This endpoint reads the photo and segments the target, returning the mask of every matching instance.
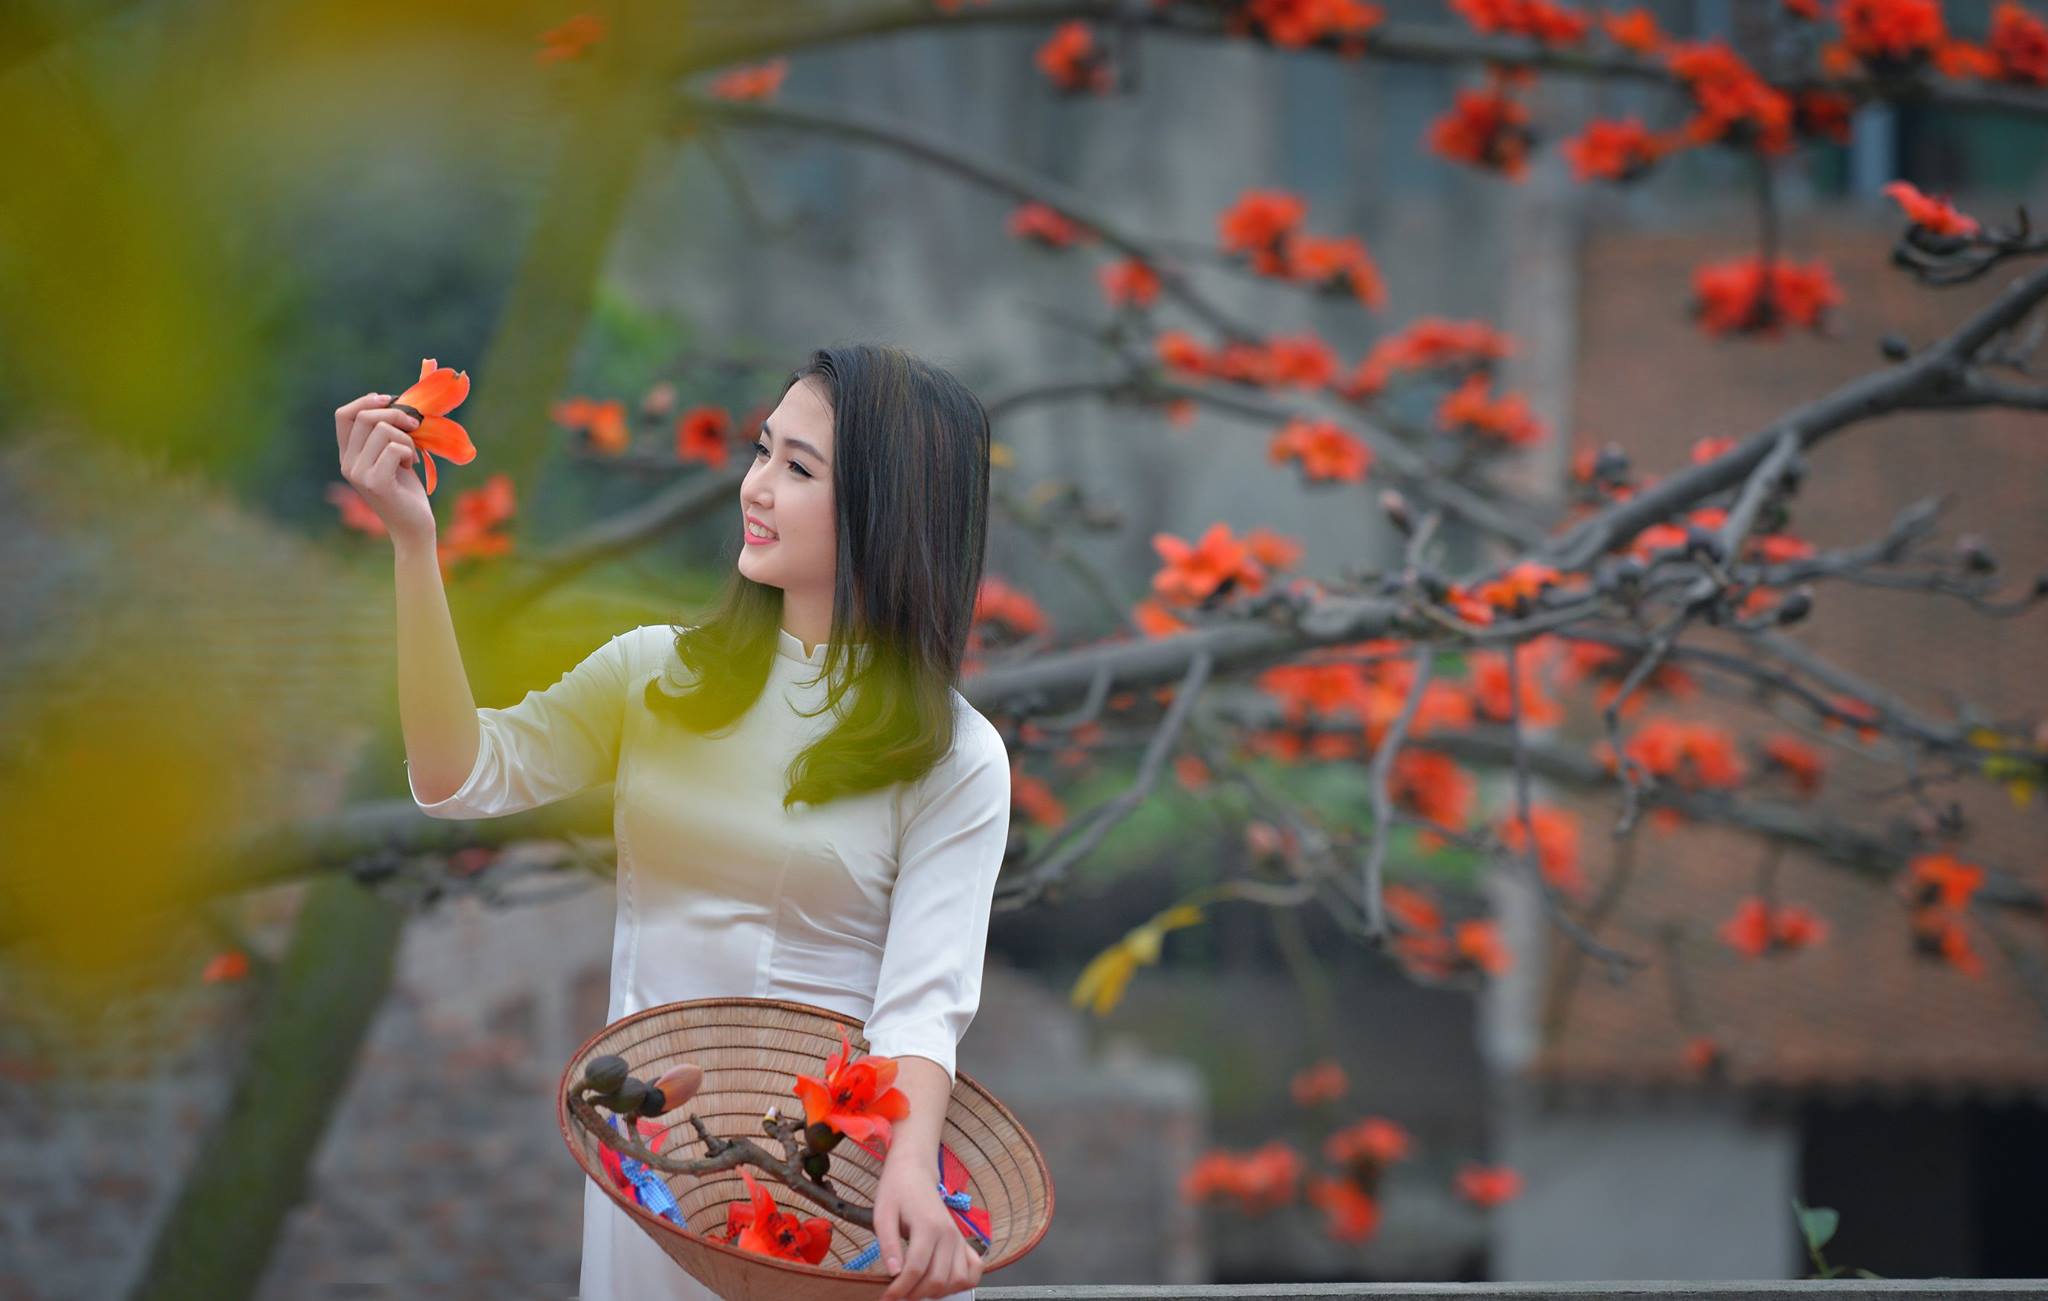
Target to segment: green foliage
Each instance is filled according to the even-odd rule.
[[[1792,1201],[1808,1252],[1814,1263],[1817,1277],[1824,1279],[1833,1278],[1845,1273],[1853,1273],[1864,1278],[1874,1279],[1884,1277],[1861,1267],[1852,1270],[1838,1265],[1829,1266],[1822,1253],[1822,1248],[1833,1238],[1839,1227],[1839,1213],[1831,1208],[1806,1206],[1796,1195]]]
[[[1793,1202],[1808,1249],[1817,1254],[1833,1237],[1839,1227],[1839,1213],[1830,1208],[1804,1206],[1796,1196]]]
[[[606,280],[596,290],[591,319],[577,351],[573,372],[575,390],[597,399],[621,398],[631,406],[652,383],[670,373],[679,359],[698,343],[695,330],[684,319],[646,308],[630,300],[615,283]],[[683,405],[719,399],[691,394],[683,397]]]

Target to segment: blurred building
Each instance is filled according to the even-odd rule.
[[[1493,1272],[1508,1279],[1781,1277],[1811,1268],[1794,1222],[1793,1197],[1842,1213],[1827,1260],[1892,1276],[2048,1276],[2037,1212],[2048,1192],[2048,944],[2039,912],[1978,907],[1966,926],[1982,975],[1915,952],[1904,906],[1884,874],[1789,851],[1775,862],[1776,899],[1806,906],[1829,924],[1828,938],[1811,949],[1749,959],[1716,937],[1742,897],[1756,893],[1769,849],[1760,839],[1724,829],[1644,827],[1598,937],[1654,964],[1620,985],[1540,917],[1524,889],[1499,889],[1532,962],[1503,999],[1492,1045],[1502,1084],[1498,1156],[1523,1171],[1528,1192],[1498,1213]],[[1584,442],[1618,441],[1647,472],[1682,467],[1695,439],[1755,433],[1778,415],[1883,365],[1877,341],[1889,333],[1921,348],[2001,291],[2012,270],[1957,289],[1928,290],[1887,264],[1895,217],[1806,211],[1785,226],[1786,255],[1828,262],[1847,296],[1830,337],[1711,341],[1677,311],[1695,266],[1729,255],[1727,227],[1634,228],[1618,220],[1592,226],[1584,240],[1573,386],[1573,431]],[[1896,415],[1844,431],[1813,452],[1790,530],[1826,549],[1880,537],[1898,510],[1931,495],[1946,501],[1939,544],[1979,531],[2002,562],[2011,595],[2048,570],[2048,448],[2040,412],[1972,411]],[[2039,719],[2048,708],[2041,613],[1996,619],[1944,595],[1824,582],[1795,640],[1934,719],[1971,706],[1987,719]],[[1810,811],[1882,838],[1899,833],[1901,768],[1865,759],[1851,736],[1770,721],[1742,701],[1704,694],[1676,707],[1652,698],[1635,721],[1663,712],[1716,720],[1750,743],[1769,732],[1798,732],[1828,758],[1828,776]],[[1995,784],[1968,778],[1929,786],[1931,806],[1960,801],[1973,832],[1956,852],[2041,887],[2040,803],[2018,808]],[[1617,882],[1613,802],[1577,800],[1593,897]],[[1686,1063],[1685,1045],[1699,1034],[1721,1045],[1724,1067],[1705,1074]]]

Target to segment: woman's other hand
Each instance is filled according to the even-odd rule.
[[[881,1268],[895,1276],[880,1301],[931,1301],[977,1286],[984,1262],[965,1237],[950,1209],[944,1203],[937,1189],[937,1159],[924,1164],[885,1161],[875,1196],[874,1219],[877,1239],[881,1245]]]

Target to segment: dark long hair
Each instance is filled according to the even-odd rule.
[[[954,739],[953,693],[965,652],[985,558],[991,436],[986,411],[976,396],[944,370],[889,345],[856,344],[820,348],[783,383],[813,382],[833,413],[837,566],[828,653],[820,671],[838,724],[790,762],[784,805],[818,803],[920,777],[950,752]],[[707,735],[736,723],[763,692],[779,640],[783,590],[742,576],[735,565],[713,609],[678,626],[675,648],[692,681],[683,695],[664,690],[659,676],[649,683],[644,696],[650,711]],[[867,652],[852,655],[852,642],[866,643]]]

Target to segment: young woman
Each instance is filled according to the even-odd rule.
[[[959,1039],[977,1011],[991,901],[1008,837],[1010,763],[1000,733],[956,691],[987,540],[989,429],[983,405],[949,374],[892,347],[821,348],[793,374],[756,438],[733,524],[738,556],[720,605],[694,625],[647,625],[618,634],[551,685],[506,708],[476,708],[468,687],[436,561],[434,516],[413,467],[412,419],[371,393],[336,411],[343,474],[387,524],[396,553],[400,706],[412,798],[435,818],[481,818],[518,812],[613,780],[618,874],[608,1020],[671,1001],[714,996],[780,996],[858,1017],[873,1053],[897,1058],[913,1115],[896,1127],[875,1193],[886,1301],[971,1297],[982,1266],[938,1195],[935,1160]],[[581,1301],[699,1301],[713,1297],[586,1180]]]

